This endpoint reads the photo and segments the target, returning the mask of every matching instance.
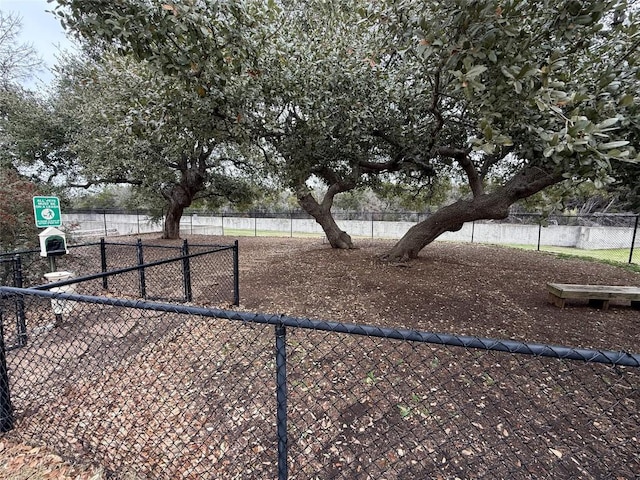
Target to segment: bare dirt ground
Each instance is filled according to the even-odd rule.
[[[533,252],[495,246],[438,242],[425,248],[417,260],[401,264],[389,264],[378,259],[392,243],[381,241],[359,242],[360,249],[351,251],[333,250],[319,239],[245,238],[240,240],[242,307],[247,310],[404,328],[446,333],[582,347],[636,352],[640,350],[640,312],[631,309],[628,303],[613,304],[608,312],[587,307],[585,302],[569,302],[567,308],[560,309],[548,303],[546,282],[640,286],[640,274],[606,264],[578,259],[561,258],[549,253]]]
[[[418,259],[410,263],[392,264],[380,261],[380,255],[392,244],[382,241],[361,241],[356,251],[334,251],[320,239],[240,238],[240,282],[241,310],[326,319],[334,321],[532,342],[609,350],[640,351],[640,313],[624,303],[612,304],[608,312],[594,309],[578,301],[561,310],[547,302],[546,282],[621,285],[640,285],[640,275],[619,267],[576,259],[560,258],[550,254],[473,244],[437,243],[426,248]],[[68,464],[56,454],[54,444],[50,449],[34,448],[0,439],[0,478],[17,479],[102,479],[99,468]],[[186,237],[195,243],[229,243],[229,237],[194,237]],[[163,242],[154,238],[153,243]]]

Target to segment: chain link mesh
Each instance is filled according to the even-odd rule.
[[[238,253],[237,245],[189,245],[185,242],[182,246],[168,246],[138,243],[113,242],[91,243],[69,247],[69,254],[55,258],[56,270],[70,272],[76,277],[92,276],[100,272],[111,272],[101,277],[76,283],[72,288],[78,293],[89,295],[99,295],[106,294],[118,297],[130,297],[173,302],[195,302],[201,305],[237,303],[237,273],[234,268]],[[49,258],[39,256],[39,251],[19,252],[20,266],[16,267],[15,254],[0,256],[1,285],[23,287],[33,287],[41,285],[45,282],[44,274],[49,271]],[[15,285],[15,268],[20,268],[21,285]]]
[[[639,428],[637,410],[639,378],[637,370],[547,358],[375,338],[342,337],[330,334],[300,330],[291,334],[290,344],[297,344],[289,354],[291,471],[298,478],[566,478],[608,478],[613,471],[623,478],[632,478],[640,468],[636,435]]]
[[[574,255],[621,263],[640,263],[640,252],[637,251],[638,240],[638,215],[610,214],[574,215],[511,214],[503,220],[487,220],[473,222],[471,230],[471,242],[516,245],[556,253]],[[508,225],[512,228],[499,229],[500,225]]]
[[[93,459],[119,478],[202,478],[235,477],[249,474],[254,478],[267,478],[273,462],[272,418],[269,392],[275,390],[269,335],[265,333],[266,326],[257,324],[234,324],[210,318],[111,305],[64,301],[64,308],[69,310],[57,321],[47,299],[30,296],[23,298],[29,324],[37,319],[40,326],[29,328],[27,345],[6,352],[13,406],[17,420],[14,434],[22,440],[54,446],[72,460]],[[6,326],[16,314],[16,297],[4,301],[4,320]]]
[[[90,459],[103,465],[115,478],[278,478],[278,428],[286,421],[288,479],[370,478],[383,479],[430,478],[632,478],[640,469],[639,430],[640,356],[634,355],[474,339],[210,309],[23,290],[0,288],[5,343],[8,371],[16,428],[6,435],[21,441],[51,445],[69,459]],[[274,326],[286,326],[286,377],[276,364]],[[25,312],[27,336],[23,346],[15,346],[16,325],[21,311]],[[287,391],[287,418],[277,418],[276,390]],[[57,318],[51,307],[64,311]],[[276,377],[287,382],[276,386]]]

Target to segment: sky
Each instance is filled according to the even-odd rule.
[[[0,0],[0,10],[4,12],[14,12],[19,14],[22,19],[21,43],[28,43],[37,51],[40,58],[44,61],[47,68],[37,73],[37,78],[30,81],[24,85],[30,88],[36,88],[40,85],[46,85],[52,80],[51,68],[55,65],[57,53],[61,50],[72,49],[72,42],[66,38],[64,31],[59,21],[52,13],[48,13],[47,10],[53,10],[55,3],[49,3],[45,0]]]

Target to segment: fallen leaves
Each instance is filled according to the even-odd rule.
[[[558,417],[559,399],[581,398],[573,389],[564,387],[555,368],[545,374],[536,363],[526,368],[520,362],[471,357],[464,349],[405,350],[397,359],[382,341],[317,333],[307,336],[292,328],[289,332],[291,441],[292,464],[300,478],[310,478],[330,465],[348,474],[376,466],[387,471],[402,465],[431,465],[437,471],[450,473],[466,464],[482,467],[481,462],[520,467],[537,437],[556,431],[557,424],[544,423],[547,400],[553,400],[551,414]],[[206,322],[188,323],[178,330],[158,319],[153,338],[134,337],[157,320],[132,310],[125,321],[114,315],[83,330],[87,339],[60,342],[54,351],[40,344],[40,363],[30,366],[29,379],[45,382],[52,370],[44,366],[54,358],[78,367],[69,371],[71,375],[93,362],[116,359],[118,363],[100,363],[100,375],[85,383],[77,382],[63,395],[51,395],[50,412],[70,413],[79,428],[48,433],[74,454],[102,452],[106,468],[133,462],[149,467],[149,479],[156,471],[179,478],[179,468],[218,473],[220,479],[236,465],[247,463],[245,478],[265,478],[272,465],[274,447],[262,437],[272,438],[271,371],[271,357],[259,335],[247,342],[216,325],[214,336]],[[241,243],[241,294],[243,309],[324,318],[335,321],[394,325],[428,330],[565,343],[563,339],[600,339],[608,344],[637,339],[636,323],[625,321],[626,311],[604,313],[587,311],[602,322],[584,322],[584,309],[569,309],[559,312],[546,306],[546,297],[536,290],[544,278],[562,273],[563,262],[540,254],[513,252],[491,247],[434,245],[407,268],[371,260],[385,248],[382,242],[355,252],[336,252],[309,241],[259,238]],[[0,478],[40,480],[102,480],[101,470],[66,464],[60,456],[39,447],[14,446],[6,441],[0,443]],[[553,438],[538,449],[536,459],[549,469],[580,454],[563,438]],[[601,416],[592,421],[595,431],[616,446],[609,418]],[[116,348],[131,337],[147,342],[123,353]],[[580,274],[605,268],[591,264],[575,269],[572,263],[572,274]],[[110,347],[93,354],[98,337]],[[171,467],[181,455],[193,463]],[[596,460],[578,456],[582,466]],[[41,414],[43,424],[55,417]],[[42,329],[42,343],[51,331]],[[605,455],[620,452],[608,447]],[[619,334],[616,321],[625,326]],[[266,371],[268,380],[256,373]],[[606,330],[600,337],[594,329]]]
[[[72,465],[65,461],[58,455],[43,447],[35,447],[24,444],[11,443],[8,439],[0,443],[0,478],[14,480],[101,480],[105,479],[102,469],[94,466],[82,466]]]
[[[561,451],[558,450],[553,448],[549,448],[550,453],[551,453],[556,456],[556,457],[560,459],[563,455]]]

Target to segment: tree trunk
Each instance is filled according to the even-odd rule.
[[[460,200],[441,209],[423,221],[410,228],[407,232],[384,257],[386,260],[401,261],[416,258],[421,250],[444,233],[450,231],[457,231],[461,229],[464,223],[480,219],[500,219],[508,216],[508,204],[506,207],[496,208],[494,212],[482,211],[475,206],[473,201]]]
[[[297,195],[301,207],[315,219],[322,228],[332,248],[343,249],[351,249],[355,248],[351,238],[347,233],[341,230],[335,221],[331,213],[331,202],[319,204],[312,195],[308,191]]]
[[[180,239],[180,222],[185,208],[189,206],[191,202],[190,201],[185,205],[179,201],[176,200],[172,197],[169,201],[163,228],[163,232],[162,239]]]
[[[180,239],[180,222],[185,208],[188,208],[191,204],[195,195],[203,189],[204,183],[204,176],[193,170],[189,170],[184,172],[182,180],[180,184],[174,185],[168,190],[162,193],[168,202],[168,208],[164,223],[162,239]]]
[[[180,222],[185,208],[190,207],[192,199],[190,195],[188,195],[180,185],[176,185],[171,189],[169,193],[164,196],[168,198],[168,209],[165,218],[162,239],[180,239]]]
[[[203,149],[197,156],[189,158],[183,156],[179,167],[181,178],[179,183],[174,185],[162,192],[168,203],[168,208],[164,224],[162,239],[180,239],[180,222],[185,208],[190,206],[196,194],[202,191],[205,187],[205,182],[207,177],[206,170],[207,166],[206,161],[209,155],[209,149]]]
[[[416,258],[421,250],[445,232],[460,230],[464,223],[482,219],[502,219],[507,217],[509,213],[509,207],[518,200],[528,197],[547,187],[563,180],[561,175],[531,168],[518,173],[501,188],[492,193],[475,196],[472,200],[460,200],[441,209],[423,221],[413,226],[407,232],[383,258],[392,261],[403,261]]]

